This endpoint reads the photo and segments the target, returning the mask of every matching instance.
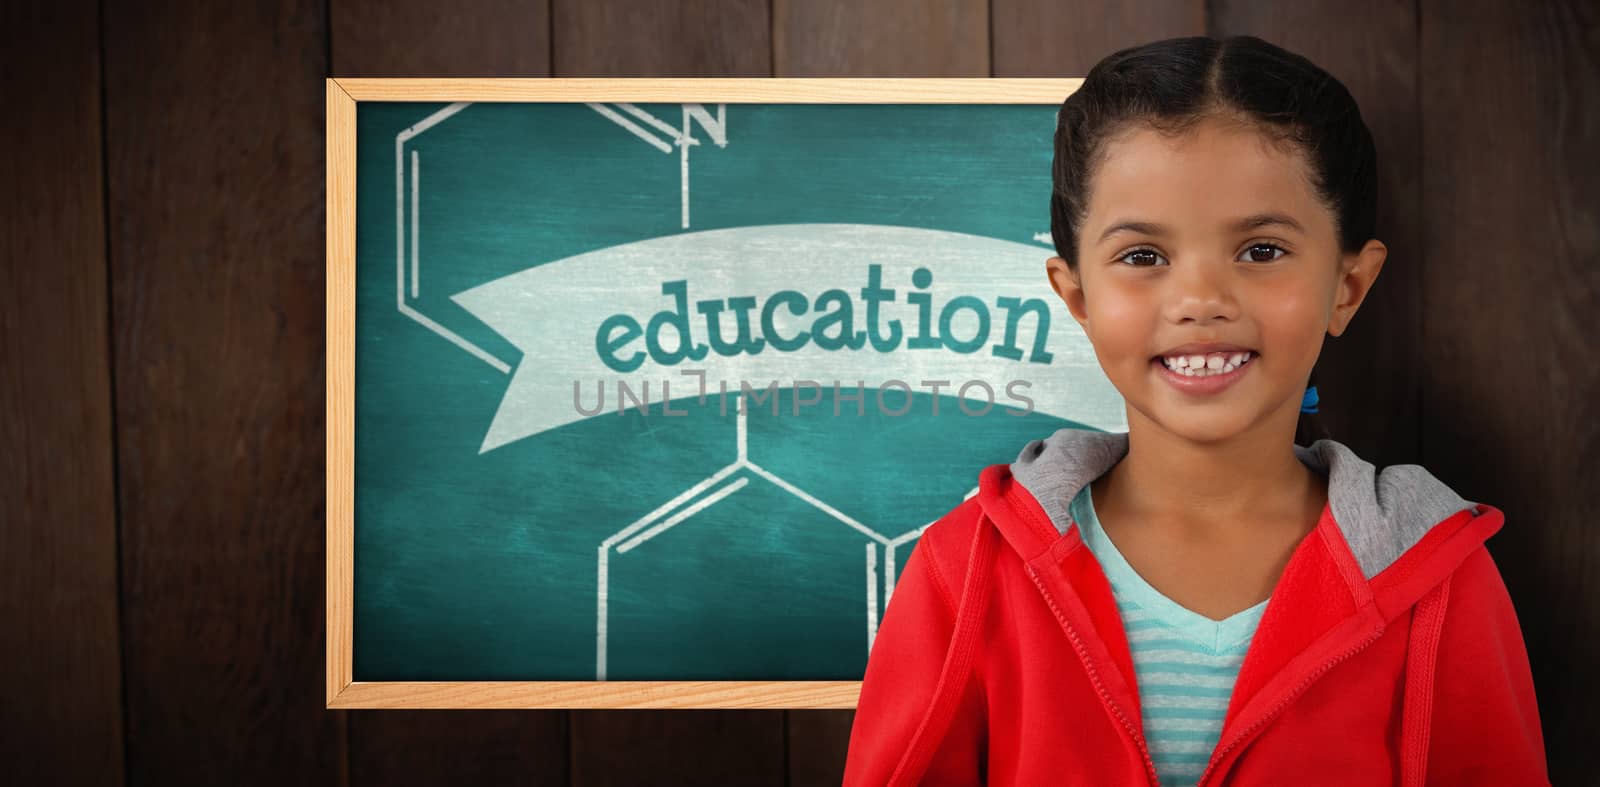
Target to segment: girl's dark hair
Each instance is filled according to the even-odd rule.
[[[1093,170],[1103,157],[1107,141],[1124,131],[1143,125],[1173,137],[1185,133],[1202,120],[1215,119],[1245,123],[1287,149],[1299,151],[1308,163],[1314,191],[1333,212],[1341,251],[1356,253],[1374,234],[1377,200],[1375,144],[1354,100],[1342,83],[1307,59],[1251,35],[1225,38],[1189,37],[1167,39],[1117,51],[1098,62],[1058,110],[1052,171],[1051,230],[1056,252],[1077,272],[1079,231],[1087,213]],[[1318,415],[1301,413],[1295,442],[1306,445],[1329,434]],[[1307,386],[1316,383],[1314,369]]]

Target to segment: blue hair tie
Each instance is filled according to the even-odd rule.
[[[1319,402],[1317,387],[1313,385],[1307,388],[1303,396],[1302,404],[1300,412],[1305,413],[1318,413],[1317,405]]]

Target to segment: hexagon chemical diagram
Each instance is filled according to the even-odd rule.
[[[931,521],[890,539],[749,460],[747,450],[747,396],[738,397],[736,460],[681,493],[648,514],[607,538],[598,549],[596,680],[606,680],[608,576],[611,553],[623,554],[738,491],[749,482],[749,477],[735,477],[742,470],[766,480],[869,539],[865,544],[865,566],[867,601],[866,618],[867,646],[869,650],[876,634],[879,616],[878,587],[883,586],[883,607],[887,607],[895,582],[896,548],[922,535]],[[886,552],[881,575],[878,563],[879,548]],[[971,498],[978,490],[975,486],[962,499]]]

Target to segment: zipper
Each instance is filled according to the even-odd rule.
[[[1381,636],[1386,627],[1380,625],[1370,636],[1323,664],[1314,672],[1298,684],[1277,703],[1261,718],[1244,730],[1234,736],[1225,747],[1215,750],[1206,768],[1197,782],[1195,787],[1204,787],[1218,763],[1222,761],[1232,749],[1241,744],[1257,731],[1268,723],[1310,685],[1332,668],[1365,648]]]
[[[1141,731],[1137,730],[1116,702],[1110,697],[1109,692],[1102,683],[1078,634],[1061,612],[1036,571],[1031,565],[1025,565],[1028,574],[1045,598],[1050,608],[1060,624],[1065,630],[1080,659],[1085,666],[1092,683],[1102,700],[1113,712],[1134,740],[1143,759],[1150,785],[1159,785],[1159,778]]]

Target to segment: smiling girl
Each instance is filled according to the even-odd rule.
[[[1253,37],[1166,40],[1115,53],[1096,65],[1058,112],[1051,211],[1056,256],[1047,260],[1048,281],[1092,344],[1099,362],[1128,405],[1126,434],[1066,428],[1026,445],[1014,462],[984,468],[977,493],[927,528],[908,559],[875,638],[858,701],[846,765],[845,784],[1332,785],[1548,785],[1542,735],[1527,657],[1513,605],[1484,542],[1504,525],[1500,509],[1466,500],[1418,465],[1372,466],[1343,444],[1311,432],[1317,390],[1308,384],[1325,337],[1344,333],[1386,262],[1387,249],[1374,235],[1377,172],[1372,138],[1345,86],[1307,60]]]

